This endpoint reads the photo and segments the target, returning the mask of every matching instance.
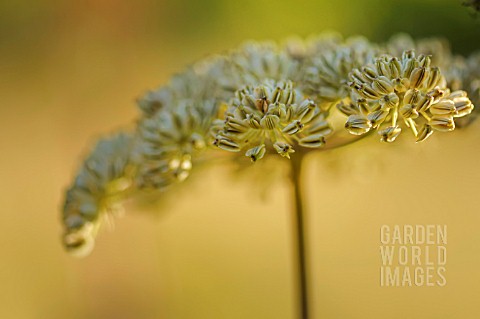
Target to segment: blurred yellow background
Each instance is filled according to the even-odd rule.
[[[294,285],[288,183],[279,178],[264,202],[249,186],[257,180],[236,182],[224,167],[209,168],[157,214],[131,208],[125,217],[116,221],[115,232],[102,231],[93,255],[78,261],[62,251],[60,215],[64,189],[69,185],[82,156],[98,135],[132,123],[137,115],[134,99],[142,93],[161,84],[187,64],[215,52],[231,48],[248,39],[280,39],[293,35],[305,36],[329,29],[348,35],[361,34],[380,41],[401,30],[417,36],[448,36],[457,52],[466,53],[479,48],[480,20],[472,18],[459,1],[436,0],[236,1],[207,0],[129,1],[102,0],[68,1],[1,0],[0,5],[0,313],[0,318],[28,319],[33,318],[141,318],[196,319],[295,318]],[[311,260],[314,318],[415,318],[479,319],[480,279],[479,153],[480,122],[464,130],[432,137],[427,143],[384,145],[366,139],[354,146],[316,155],[307,161]],[[447,224],[448,234],[447,287],[380,288],[379,231],[382,224]]]

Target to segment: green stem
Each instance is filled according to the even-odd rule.
[[[309,295],[308,293],[307,258],[306,254],[307,250],[305,222],[305,213],[303,204],[301,178],[302,178],[302,165],[304,154],[298,153],[291,161],[291,176],[294,206],[294,220],[294,237],[296,249],[297,261],[298,298],[299,316],[300,319],[309,319]]]

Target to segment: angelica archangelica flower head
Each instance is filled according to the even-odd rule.
[[[139,186],[145,186],[159,188],[163,188],[177,182],[181,182],[189,176],[195,157],[207,148],[210,143],[210,137],[209,132],[211,124],[217,112],[217,106],[214,100],[196,101],[188,100],[176,100],[176,108],[159,110],[153,117],[145,119],[140,123],[138,129],[139,141],[137,147],[137,151],[141,159],[139,166]]]
[[[465,81],[466,89],[472,99],[473,103],[480,103],[480,51],[477,51],[469,56],[467,61],[467,65],[469,72],[466,80]]]
[[[446,77],[451,88],[455,90],[459,90],[462,89],[468,92],[468,95],[474,104],[478,105],[480,102],[480,52],[474,52],[467,58],[460,56],[454,56],[446,70]]]
[[[413,50],[418,55],[423,55],[430,56],[432,65],[439,67],[443,72],[451,63],[453,56],[449,43],[445,38],[432,37],[426,38],[414,39],[409,35],[405,33],[399,33],[391,37],[383,46],[383,51],[392,56],[401,56],[404,51]]]
[[[178,182],[184,181],[189,175],[196,157],[210,144],[210,127],[213,120],[217,117],[218,109],[223,91],[216,78],[212,75],[224,62],[216,56],[193,64],[182,73],[173,76],[167,85],[147,94],[138,103],[144,115],[139,121],[137,131],[138,139],[135,150],[139,158],[138,186],[142,188],[164,188]]]
[[[348,38],[344,43],[332,44],[335,42],[329,42],[330,44],[324,47],[305,60],[302,70],[302,80],[299,86],[319,104],[321,108],[327,110],[349,96],[348,82],[350,73],[352,69],[360,67],[372,61],[375,56],[378,52],[376,46],[368,42],[365,38],[359,37]]]
[[[204,61],[200,61],[190,66],[182,73],[174,75],[166,85],[152,91],[148,91],[143,97],[137,100],[137,104],[144,117],[151,117],[157,113],[160,109],[176,109],[178,100],[186,100],[188,99],[193,101],[212,100],[219,98],[221,89],[216,80],[210,73],[214,69],[218,68],[221,62],[218,58],[213,57]]]
[[[115,214],[121,209],[119,202],[125,192],[133,186],[135,164],[132,158],[132,149],[134,138],[131,134],[120,133],[109,138],[100,140],[92,152],[84,162],[77,175],[72,186],[68,189],[63,210],[63,222],[65,230],[63,241],[65,247],[72,255],[81,256],[88,255],[93,248],[96,234],[102,220],[109,214]]]
[[[474,108],[465,91],[457,91],[451,92],[446,86],[446,82],[439,68],[431,66],[431,56],[420,55],[416,56],[414,51],[405,51],[400,59],[386,55],[377,58],[374,64],[367,65],[360,69],[354,69],[350,75],[351,81],[350,85],[353,97],[350,105],[342,105],[339,109],[349,116],[345,126],[349,132],[355,135],[361,135],[373,129],[378,130],[381,140],[387,142],[393,142],[402,130],[402,123],[413,132],[419,142],[423,141],[435,131],[452,131],[455,127],[454,118],[469,115]]]
[[[217,121],[214,145],[227,151],[236,152],[247,149],[246,155],[254,161],[261,159],[265,154],[265,147],[272,145],[274,151],[283,156],[289,158],[297,146],[308,148],[319,148],[325,144],[325,137],[332,131],[325,119],[325,115],[312,100],[307,98],[289,81],[278,82],[271,80],[256,86],[248,86],[236,92],[236,96],[231,101],[222,124]]]
[[[277,154],[287,159],[296,160],[295,156],[321,148],[326,144],[335,147],[356,141],[336,134],[337,109],[347,117],[345,128],[354,135],[362,135],[376,130],[384,142],[394,142],[404,129],[412,131],[418,142],[426,140],[434,131],[452,131],[455,127],[454,119],[470,114],[474,103],[480,103],[480,54],[473,55],[468,59],[452,55],[444,41],[436,39],[414,40],[405,35],[394,37],[387,44],[376,45],[359,36],[344,40],[338,35],[327,34],[305,40],[292,40],[281,46],[271,42],[245,44],[239,49],[195,63],[183,72],[174,76],[166,85],[148,93],[137,102],[141,111],[135,135],[122,134],[100,141],[92,153],[85,161],[67,194],[63,212],[65,230],[64,243],[67,250],[78,255],[84,255],[93,248],[94,239],[103,217],[116,210],[120,198],[128,191],[147,188],[162,189],[186,179],[208,149],[216,147],[234,154],[241,153],[243,162],[247,156],[253,163],[271,154]],[[466,92],[472,97],[473,104]]]
[[[248,85],[254,85],[259,84],[269,79],[280,81],[287,79],[293,81],[298,80],[299,72],[299,62],[284,50],[280,49],[278,45],[273,42],[264,42],[258,43],[252,42],[244,44],[239,50],[233,50],[221,58],[212,66],[209,74],[223,90],[222,99],[227,101],[232,97],[236,91]]]

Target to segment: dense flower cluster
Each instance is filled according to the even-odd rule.
[[[470,114],[474,108],[473,104],[480,102],[480,54],[474,54],[468,58],[454,55],[445,40],[437,39],[412,40],[408,35],[397,35],[385,43],[374,44],[361,37],[344,39],[334,33],[303,39],[291,39],[280,45],[272,42],[247,44],[239,48],[194,64],[180,74],[176,75],[164,86],[149,92],[137,101],[140,113],[135,132],[119,134],[99,142],[82,166],[73,184],[67,192],[63,213],[65,232],[64,243],[67,250],[79,254],[88,253],[93,246],[94,237],[103,218],[116,211],[119,200],[132,190],[162,189],[186,179],[196,164],[204,158],[207,150],[211,150],[213,155],[234,155],[240,151],[254,162],[273,154],[292,159],[299,153],[304,153],[327,146],[335,146],[338,129],[333,123],[341,119],[348,132],[358,136],[377,129],[382,141],[393,142],[404,129],[411,130],[419,143],[436,131],[452,131],[455,127],[455,118]]]
[[[407,34],[403,33],[399,33],[391,37],[384,46],[384,53],[387,53],[393,56],[401,56],[404,51],[412,50],[418,55],[423,55],[430,56],[432,65],[440,68],[443,70],[449,67],[454,56],[451,50],[448,40],[441,38],[425,38],[417,40],[416,41]]]
[[[75,255],[82,256],[87,254],[93,249],[94,239],[100,223],[100,218],[105,218],[110,214],[117,212],[119,208],[118,203],[120,198],[133,184],[133,178],[135,171],[135,166],[132,157],[132,150],[134,137],[128,134],[120,133],[112,137],[100,140],[92,152],[83,163],[73,184],[67,191],[63,212],[63,221],[66,229],[63,239],[66,250]]]
[[[247,85],[252,85],[259,84],[266,80],[271,79],[275,81],[281,81],[286,80],[297,81],[299,78],[299,61],[291,57],[287,51],[283,50],[273,42],[267,42],[263,43],[248,43],[244,45],[238,50],[233,50],[226,55],[218,58],[217,62],[212,68],[210,72],[211,77],[214,78],[219,87],[223,89],[223,98],[227,101],[234,95],[237,90],[242,89]]]
[[[467,58],[460,56],[456,56],[451,60],[451,64],[446,69],[446,77],[448,81],[448,85],[453,90],[457,90],[464,89],[474,104],[478,105],[480,102],[480,52],[476,52]]]
[[[431,67],[431,57],[423,55],[415,56],[414,51],[405,51],[400,59],[385,55],[376,59],[374,64],[368,65],[361,69],[354,69],[350,75],[352,92],[355,96],[352,103],[345,105],[341,105],[339,109],[349,116],[345,126],[350,133],[357,135],[361,135],[372,129],[377,129],[382,141],[393,142],[402,130],[399,124],[399,119],[410,129],[417,138],[417,142],[423,141],[435,131],[450,131],[455,128],[454,117],[462,117],[471,113],[473,105],[464,91],[450,92],[446,86],[446,82],[438,67]]]
[[[317,52],[306,59],[303,66],[303,77],[300,85],[306,93],[313,97],[323,109],[327,110],[349,96],[349,91],[348,82],[349,74],[353,69],[361,67],[371,62],[380,51],[376,45],[369,43],[366,39],[359,37],[355,37],[344,42],[340,42],[335,45],[331,45],[317,46]]]
[[[159,110],[156,114],[149,118],[143,119],[138,128],[139,141],[137,147],[137,152],[140,157],[139,164],[139,186],[149,186],[159,188],[168,186],[177,181],[183,181],[188,177],[195,155],[205,149],[209,143],[209,130],[217,112],[215,102],[211,100],[199,101],[178,99],[176,108]]]
[[[224,121],[218,125],[220,129],[213,144],[224,150],[236,152],[248,147],[246,154],[254,162],[260,159],[265,155],[267,141],[272,144],[275,151],[284,157],[290,158],[290,154],[294,152],[294,145],[309,148],[319,148],[325,144],[325,136],[332,131],[325,119],[325,114],[320,111],[315,102],[303,96],[301,92],[295,89],[292,82],[282,82],[268,81],[257,86],[249,86],[236,92],[236,96],[230,101],[231,105],[226,113]]]

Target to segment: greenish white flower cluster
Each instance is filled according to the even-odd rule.
[[[136,190],[165,189],[186,179],[197,164],[209,157],[232,157],[239,153],[255,162],[272,155],[292,159],[298,154],[338,146],[337,135],[341,130],[333,124],[341,121],[354,140],[368,132],[377,131],[382,142],[394,142],[403,130],[410,130],[418,143],[424,141],[436,131],[445,132],[455,130],[455,119],[469,115],[474,109],[474,103],[480,102],[480,53],[475,53],[468,57],[453,55],[444,39],[426,39],[415,41],[407,35],[397,35],[385,43],[375,44],[362,37],[343,38],[335,34],[325,34],[304,40],[292,39],[280,45],[272,42],[246,44],[238,49],[206,59],[187,68],[183,73],[176,75],[165,85],[144,95],[138,102],[140,113],[135,132],[118,134],[100,141],[81,167],[75,180],[67,192],[63,211],[64,243],[67,250],[80,256],[92,251],[95,236],[102,220],[116,212],[122,199]]]
[[[74,255],[81,256],[88,254],[93,249],[95,237],[102,218],[106,218],[119,212],[122,207],[118,205],[120,196],[133,186],[135,169],[132,158],[134,142],[134,136],[126,133],[119,133],[99,141],[91,153],[84,161],[72,185],[67,191],[63,211],[63,222],[65,227],[64,242],[65,248]]]
[[[363,135],[371,129],[378,129],[382,141],[393,142],[402,130],[399,123],[399,117],[403,121],[404,125],[411,130],[419,142],[423,141],[435,131],[451,131],[455,128],[454,117],[462,117],[471,113],[474,108],[465,91],[457,91],[451,92],[446,86],[446,82],[438,67],[431,67],[431,58],[425,55],[415,56],[414,51],[404,51],[401,58],[384,55],[378,58],[371,64],[359,69],[354,69],[350,74],[350,85],[353,97],[350,105],[340,104],[339,109],[349,116],[345,126],[350,133],[357,135]]]
[[[326,120],[326,116],[318,107],[314,101],[303,96],[301,90],[295,89],[292,81],[286,82],[264,81],[266,82],[256,86],[248,86],[236,92],[235,97],[231,99],[229,108],[225,114],[225,121],[217,120],[215,127],[219,128],[215,135],[214,145],[222,149],[233,152],[237,152],[243,149],[248,149],[245,154],[254,162],[264,157],[266,153],[267,145],[272,146],[277,153],[284,157],[290,158],[290,154],[295,152],[294,145],[306,148],[319,148],[325,144],[325,136],[332,131]]]

